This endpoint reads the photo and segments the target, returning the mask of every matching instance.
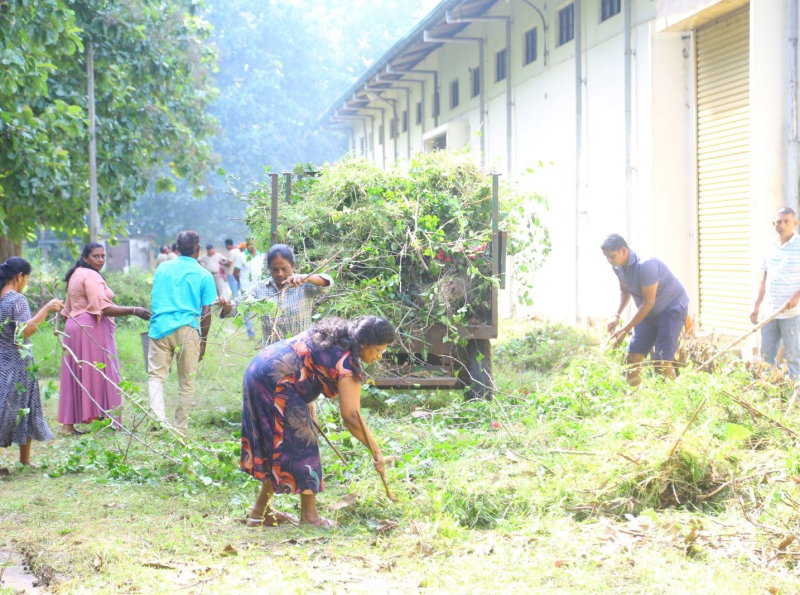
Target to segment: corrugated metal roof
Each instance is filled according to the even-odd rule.
[[[411,70],[443,44],[423,42],[423,33],[427,30],[432,37],[453,37],[469,25],[464,23],[450,24],[446,23],[446,13],[457,9],[459,18],[470,18],[482,15],[499,0],[443,0],[434,10],[378,60],[330,107],[320,120],[324,124],[340,109],[340,116],[357,116],[359,109],[371,103],[367,97],[353,101],[353,96],[361,91],[365,85],[373,81],[371,88],[378,89],[382,88],[389,89],[392,81],[400,80],[405,75],[393,73],[386,73],[386,67],[391,66],[395,71]],[[375,77],[380,74],[381,82],[374,82]]]

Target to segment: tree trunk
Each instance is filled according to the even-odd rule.
[[[22,242],[15,242],[6,238],[0,237],[0,263],[5,262],[10,256],[21,256],[22,248]]]

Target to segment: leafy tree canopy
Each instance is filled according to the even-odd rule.
[[[174,187],[173,178],[184,178],[191,192],[202,192],[202,176],[212,161],[207,137],[213,133],[216,121],[206,110],[216,95],[211,79],[216,63],[216,53],[209,41],[211,26],[197,14],[197,0],[9,0],[3,4],[4,17],[0,27],[0,232],[15,242],[31,236],[40,224],[71,236],[84,234],[87,228],[88,196],[88,134],[86,44],[91,41],[94,50],[97,136],[98,189],[101,218],[109,234],[123,231],[122,211],[144,192],[152,179],[161,191]]]
[[[236,184],[262,181],[265,165],[276,170],[293,169],[296,163],[319,163],[340,157],[347,149],[347,138],[318,127],[318,117],[360,76],[361,72],[413,26],[435,4],[435,0],[290,0],[283,2],[256,0],[210,0],[205,16],[214,27],[213,39],[219,52],[219,69],[214,78],[220,94],[208,110],[221,124],[212,141],[221,172],[243,179]],[[200,201],[193,200],[188,187],[179,187],[177,194],[158,193],[154,186],[140,198],[126,216],[130,232],[153,235],[161,241],[170,241],[179,229],[194,228],[204,237],[219,244],[225,236],[240,240],[246,235],[245,204],[230,195],[224,174],[213,177]]]

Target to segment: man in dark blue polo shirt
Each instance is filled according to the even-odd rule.
[[[617,234],[612,234],[600,245],[603,253],[619,279],[620,291],[620,302],[617,312],[606,328],[611,333],[614,346],[619,346],[632,329],[633,335],[628,351],[627,362],[632,365],[627,374],[628,382],[635,387],[642,383],[639,372],[641,363],[655,346],[654,356],[659,372],[665,376],[674,377],[674,371],[671,365],[688,312],[689,297],[682,285],[663,262],[655,258],[641,258],[629,248],[625,239]],[[632,296],[637,310],[632,319],[624,326],[616,331],[621,314],[629,302]]]

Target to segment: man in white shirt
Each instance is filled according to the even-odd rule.
[[[236,261],[241,252],[235,245],[232,239],[226,239],[225,242],[226,249],[228,252],[227,259],[227,263],[224,267],[228,284],[230,288],[232,299],[235,299],[239,294],[239,283],[234,274],[234,269]]]
[[[261,280],[265,266],[264,258],[264,254],[257,251],[254,240],[248,239],[247,249],[238,256],[234,265],[234,270],[233,275],[239,284],[241,293],[243,294],[248,292]],[[252,322],[253,317],[251,316],[244,319],[248,337],[255,338]]]
[[[767,246],[761,268],[764,272],[759,285],[758,295],[750,318],[753,325],[758,323],[760,305],[766,296],[770,313],[783,308],[783,312],[761,329],[761,353],[767,363],[774,366],[781,339],[785,347],[785,356],[790,376],[796,380],[800,377],[800,307],[800,237],[795,233],[798,223],[795,211],[788,207],[782,207],[776,213],[772,224],[779,237]]]
[[[224,295],[223,290],[220,272],[221,266],[227,264],[227,259],[220,254],[216,252],[212,244],[208,244],[206,247],[207,252],[198,259],[198,262],[213,276],[218,296]]]

